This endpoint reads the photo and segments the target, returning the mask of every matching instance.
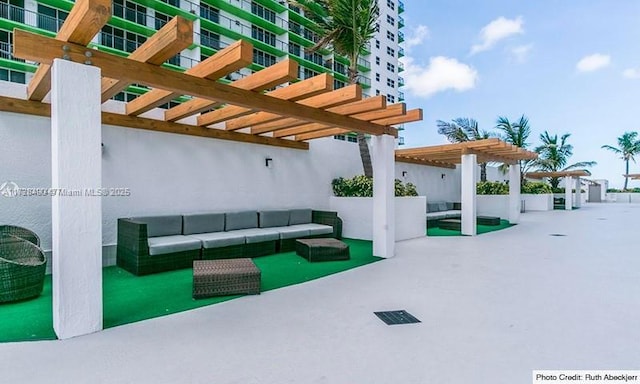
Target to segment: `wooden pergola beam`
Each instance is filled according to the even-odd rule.
[[[383,125],[396,125],[423,120],[423,109],[414,109],[407,111],[405,115],[400,116],[387,118],[373,121],[373,123]]]
[[[426,147],[416,148],[401,149],[396,151],[398,154],[403,155],[424,154],[433,153],[439,153],[445,151],[450,151],[461,150],[464,148],[473,148],[486,146],[492,144],[499,142],[499,139],[495,138],[491,138],[489,139],[465,142],[461,143],[445,144]]]
[[[191,68],[185,71],[185,74],[201,78],[206,78],[212,80],[216,80],[251,64],[253,55],[253,48],[252,44],[244,40],[240,40],[219,51],[215,54]],[[181,95],[161,89],[153,89],[131,101],[126,104],[126,114],[131,115],[139,115],[168,102]]]
[[[129,56],[130,59],[156,65],[160,65],[191,45],[193,41],[193,22],[180,16],[176,16],[149,38],[132,53]],[[121,80],[102,77],[102,102],[108,100],[126,88],[129,84]]]
[[[325,109],[329,112],[355,117],[362,112],[374,111],[386,107],[386,98],[383,96],[377,96],[358,101],[337,106]],[[252,126],[251,133],[255,134],[259,134],[302,125],[306,125],[309,123],[293,118],[284,118]],[[325,128],[330,128],[329,126],[325,126]]]
[[[319,131],[327,128],[327,126],[323,124],[315,123],[309,123],[298,126],[274,131],[272,136],[280,138],[285,137],[299,135],[306,133]]]
[[[346,130],[342,128],[331,128],[325,129],[319,131],[302,134],[294,136],[296,141],[301,141],[315,139],[342,134],[346,132],[350,132],[350,130]]]
[[[146,118],[137,117],[105,112],[102,112],[102,124],[160,132],[194,136],[248,143],[265,145],[304,150],[308,149],[308,143],[299,143],[294,141],[262,136],[233,132],[229,132],[218,129],[213,129]],[[45,117],[50,117],[50,104],[34,101],[16,99],[0,96],[0,111],[40,116]]]
[[[326,108],[362,99],[362,89],[359,85],[355,84],[329,92],[321,94],[298,101],[299,104],[315,108]],[[263,123],[286,118],[279,114],[261,111],[250,115],[240,117],[226,122],[226,130],[236,130],[253,126]]]
[[[455,169],[456,165],[455,164],[440,162],[423,160],[409,157],[400,156],[396,155],[395,158],[396,162],[408,163],[436,167],[450,169]]]
[[[229,85],[235,88],[251,91],[261,91],[292,80],[297,78],[298,70],[298,63],[293,60],[287,59],[269,67],[233,82]],[[175,121],[207,110],[221,104],[221,101],[215,101],[203,98],[196,97],[188,101],[165,111],[165,120],[170,121]]]
[[[77,0],[74,5],[65,21],[56,35],[56,39],[63,42],[69,42],[85,46],[90,43],[93,38],[109,20],[111,16],[111,0]],[[27,94],[29,99],[39,101],[43,100],[51,88],[51,83],[50,72],[51,68],[49,64],[42,63],[37,69],[32,79],[27,87]]]
[[[149,64],[138,62],[95,50],[92,56],[92,64],[101,68],[103,76],[111,77],[183,94],[214,101],[242,106],[247,108],[258,109],[278,114],[284,114],[303,120],[348,128],[353,131],[376,135],[387,134],[397,137],[397,129],[391,127],[364,121],[302,105],[298,103],[282,100],[208,80],[195,77]],[[15,30],[14,56],[20,58],[50,65],[54,59],[61,56],[61,45],[66,45],[69,50],[65,52],[70,60],[83,63],[87,50],[85,46],[57,41],[57,40],[21,30]]]
[[[268,96],[275,97],[284,100],[294,101],[324,93],[333,89],[333,76],[325,73],[296,83],[290,84],[289,86],[280,88],[267,93]],[[226,106],[226,107],[202,114],[197,117],[197,125],[205,126],[229,120],[230,119],[252,113],[252,109],[245,108],[231,105]]]
[[[547,172],[543,171],[529,172],[524,175],[527,178],[539,179],[551,177],[586,177],[591,176],[591,173],[586,170],[575,170],[571,171],[565,171]]]

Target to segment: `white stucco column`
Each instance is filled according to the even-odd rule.
[[[373,255],[386,258],[394,256],[395,250],[395,198],[394,194],[395,166],[395,137],[388,135],[372,136],[373,195]]]
[[[576,177],[575,180],[575,200],[576,198],[575,205],[577,208],[581,207],[582,199],[581,186],[580,177]]]
[[[508,219],[511,224],[516,224],[519,222],[521,211],[521,189],[520,180],[521,176],[520,171],[520,166],[518,163],[509,165],[509,219]]]
[[[572,194],[573,178],[568,176],[566,176],[564,180],[565,184],[565,210],[572,210],[572,206],[573,206],[572,202],[573,198]]]
[[[101,188],[101,81],[99,68],[58,59],[53,63],[51,75],[51,98],[52,188],[63,191],[66,195],[57,194],[52,197],[52,277],[54,329],[58,338],[65,339],[102,330],[102,221],[101,200],[100,196],[87,196],[84,188]]]
[[[461,171],[461,233],[464,235],[474,236],[477,234],[476,219],[476,184],[477,162],[477,156],[474,154],[462,154]]]

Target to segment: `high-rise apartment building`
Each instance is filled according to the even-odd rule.
[[[227,76],[226,80],[231,81],[289,57],[297,61],[300,69],[299,78],[305,79],[323,72],[333,73],[336,88],[344,86],[348,81],[347,73],[348,59],[334,54],[329,49],[314,53],[305,52],[305,48],[312,46],[319,38],[314,22],[304,16],[304,12],[279,0],[113,0],[113,17],[91,43],[98,49],[122,55],[132,52],[174,16],[179,15],[194,21],[194,44],[163,65],[180,70],[189,68],[230,44],[240,39],[249,40],[254,46],[253,64],[247,68]],[[378,32],[358,63],[359,81],[366,96],[385,95],[390,104],[405,99],[399,89],[405,82],[399,74],[404,69],[398,59],[404,54],[400,44],[404,39],[402,32],[404,4],[398,0],[378,0],[380,9]],[[75,2],[67,0],[0,0],[0,80],[27,84],[37,65],[12,57],[12,32],[15,27],[51,36],[55,34],[63,23]],[[128,101],[147,91],[144,87],[133,85],[114,97],[119,100]],[[340,139],[355,140],[341,135]],[[182,101],[178,99],[171,103]]]

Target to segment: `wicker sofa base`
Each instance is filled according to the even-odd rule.
[[[201,250],[195,250],[157,255],[151,255],[142,257],[131,253],[122,247],[118,247],[117,252],[117,266],[126,270],[138,276],[167,271],[181,269],[190,268],[194,260],[199,260],[201,257]]]
[[[260,294],[261,272],[249,258],[241,258],[239,259],[215,260],[199,260],[193,262],[193,298],[196,299],[218,296],[241,294]]]
[[[245,244],[241,244],[239,245],[234,245],[225,247],[213,248],[202,248],[202,259],[205,260],[223,259],[238,258],[242,258],[243,256]]]
[[[255,243],[249,243],[244,245],[243,252],[243,257],[248,258],[270,255],[271,254],[276,254],[277,240],[268,241]]]

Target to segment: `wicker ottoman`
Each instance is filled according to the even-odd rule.
[[[318,238],[314,239],[298,239],[296,242],[296,253],[311,262],[316,261],[327,261],[346,260],[350,259],[349,246],[342,241],[332,238]]]
[[[256,266],[250,258],[241,258],[239,259],[207,260],[195,260],[193,263],[193,298],[197,299],[218,296],[241,294],[260,294],[261,272]]]

